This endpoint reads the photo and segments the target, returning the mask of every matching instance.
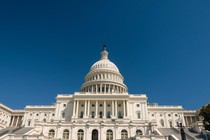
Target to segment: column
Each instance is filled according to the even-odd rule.
[[[26,120],[28,119],[26,119],[28,115],[27,111],[24,115],[22,125],[26,126],[24,125],[26,125]],[[10,121],[10,125],[11,127],[11,123]]]
[[[184,117],[185,123],[186,123],[186,127],[190,126],[188,124],[187,117]]]
[[[131,117],[129,110],[129,105],[128,101],[126,101],[127,113],[128,118],[130,114]]]
[[[90,100],[88,100],[88,109],[87,116],[90,117]]]
[[[106,93],[106,83],[104,86],[104,93]]]
[[[191,117],[190,115],[191,125],[193,122],[192,115]]]
[[[93,89],[94,86],[92,84],[91,89],[92,87],[91,92],[94,92]]]
[[[112,117],[116,116],[114,114],[114,101],[112,101]]]
[[[17,127],[19,119],[19,116],[17,116],[17,118],[15,126]]]
[[[96,83],[96,94],[98,91],[98,87]]]
[[[58,102],[57,103],[57,116],[56,116],[58,121],[59,119],[60,121],[61,116],[60,112],[61,112],[60,108],[60,104],[62,103]]]
[[[75,117],[76,113],[76,101],[74,101],[73,106],[73,117]]]
[[[15,117],[13,115],[12,118],[11,126],[13,126],[14,120]]]
[[[118,117],[117,110],[117,101],[115,101],[115,116]]]
[[[100,84],[100,93],[102,93],[102,84]]]
[[[76,118],[78,118],[79,106],[79,101],[77,101],[76,114]]]
[[[145,114],[144,111],[145,113],[144,107],[144,103],[140,103],[142,111],[141,114],[141,119],[145,119]],[[157,119],[156,120],[157,122]]]
[[[87,115],[87,101],[85,101],[84,113],[84,117],[88,116]]]
[[[106,118],[106,101],[104,101],[104,109],[103,118]]]
[[[126,112],[125,105],[125,101],[123,101],[123,116],[124,114],[123,118],[127,117],[126,116]]]
[[[95,107],[96,105],[95,117],[96,118],[98,118],[98,100],[96,100],[96,104]]]

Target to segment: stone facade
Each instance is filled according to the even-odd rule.
[[[151,139],[152,134],[159,133],[157,128],[164,128],[177,127],[177,120],[183,120],[183,125],[187,126],[194,121],[196,121],[196,118],[191,122],[184,123],[191,116],[195,116],[196,112],[194,111],[185,111],[182,106],[160,106],[156,104],[148,104],[148,97],[144,94],[129,94],[127,87],[124,83],[124,79],[116,65],[108,59],[108,54],[105,45],[101,54],[101,59],[95,63],[93,65],[88,73],[85,77],[84,83],[81,87],[80,92],[76,92],[72,94],[61,94],[57,95],[55,104],[50,106],[27,106],[22,111],[24,114],[21,124],[23,127],[33,127],[33,130],[27,135],[36,136],[42,136],[46,138],[57,139],[84,140],[112,140],[132,138],[135,139]],[[7,109],[5,114],[9,117],[4,119],[5,124],[3,128],[10,125],[13,119],[11,117],[13,113],[12,109]],[[155,139],[166,139],[165,136],[158,135]],[[5,105],[4,108],[8,108]]]

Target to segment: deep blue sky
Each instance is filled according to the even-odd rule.
[[[125,82],[129,89],[129,93],[146,93],[149,98],[150,103],[156,102],[162,105],[182,105],[186,109],[198,109],[203,105],[210,101],[210,0],[204,0],[138,0],[93,0],[89,1],[83,0],[50,1],[34,0],[0,1],[0,102],[14,109],[21,109],[28,105],[46,105],[54,103],[56,95],[61,93],[64,94],[72,93],[79,90],[85,76],[93,63],[99,59],[103,44],[106,42],[110,60],[117,65],[125,79]]]

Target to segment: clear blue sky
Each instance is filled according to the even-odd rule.
[[[75,0],[57,1],[51,0],[47,1],[37,0],[18,0],[13,1],[0,1],[0,102],[14,109],[21,109],[28,105],[43,105],[54,104],[57,93],[68,94],[79,90],[85,76],[93,63],[99,59],[103,44],[106,42],[110,60],[117,65],[125,79],[125,82],[129,89],[129,93],[146,93],[149,98],[150,103],[156,102],[162,105],[182,105],[186,109],[198,109],[203,105],[210,101],[210,0],[204,0],[128,0]]]

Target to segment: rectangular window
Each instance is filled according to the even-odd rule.
[[[31,123],[31,122],[29,119],[28,124],[29,127]]]
[[[137,118],[140,119],[141,117],[141,115],[139,111],[137,114]]]
[[[135,105],[138,107],[141,105],[137,104]]]

